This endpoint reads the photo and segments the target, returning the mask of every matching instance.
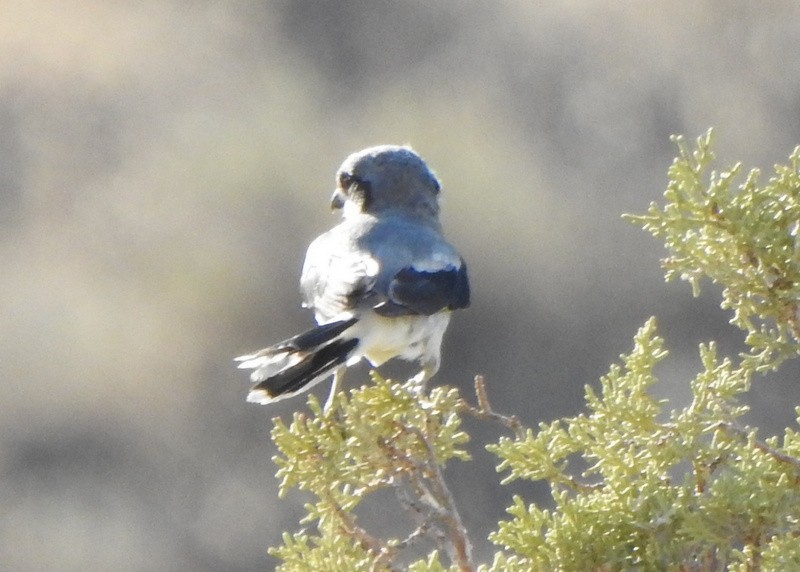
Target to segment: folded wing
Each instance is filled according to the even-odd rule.
[[[469,307],[470,301],[470,290],[466,266],[462,259],[459,266],[449,266],[436,270],[420,270],[412,266],[406,267],[397,272],[390,282],[388,290],[388,300],[376,306],[375,311],[379,314],[386,317],[417,314],[422,315],[431,315],[441,311],[452,310]]]

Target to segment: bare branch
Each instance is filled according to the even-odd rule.
[[[401,505],[413,518],[417,524],[417,528],[413,531],[403,540],[398,542],[394,545],[399,551],[414,545],[424,537],[428,535],[433,524],[430,517],[426,512],[419,502],[412,498],[406,490],[398,485],[396,488],[396,495]]]
[[[382,566],[387,566],[391,570],[398,570],[390,564],[397,552],[397,549],[384,543],[382,540],[372,535],[357,523],[353,515],[344,510],[336,501],[329,497],[326,500],[334,510],[340,521],[340,526],[343,532],[358,542],[363,549],[375,555],[375,559],[373,562],[373,570],[378,570]]]
[[[461,572],[469,572],[475,569],[472,560],[472,547],[467,535],[467,531],[458,511],[453,497],[446,483],[439,464],[436,459],[436,454],[430,441],[422,431],[415,427],[407,427],[407,430],[416,435],[425,446],[428,454],[428,465],[433,474],[432,483],[435,487],[440,506],[443,510],[440,517],[448,532],[451,558]]]
[[[500,423],[514,433],[517,439],[521,440],[525,438],[526,434],[526,429],[516,416],[508,416],[500,414],[494,411],[489,401],[485,385],[485,378],[481,375],[475,375],[474,383],[478,407],[474,407],[462,399],[460,405],[462,410],[479,419],[495,421]]]
[[[439,546],[445,549],[452,562],[463,572],[472,572],[475,568],[472,562],[471,547],[467,533],[440,468],[433,445],[425,434],[418,428],[396,423],[398,434],[413,434],[425,448],[425,459],[416,458],[399,449],[386,439],[379,439],[380,446],[385,449],[394,461],[404,466],[404,473],[417,498],[412,500],[402,489],[402,483],[399,478],[395,483],[401,503],[407,509],[418,524],[418,528],[409,538],[426,534],[432,537]]]

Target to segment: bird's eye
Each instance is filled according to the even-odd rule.
[[[338,177],[339,179],[339,187],[343,189],[347,189],[358,182],[356,179],[351,173],[347,172],[341,172]]]
[[[372,190],[369,181],[363,179],[349,172],[341,172],[338,176],[338,186],[341,191],[348,199],[360,205],[362,209],[368,209],[372,201]]]

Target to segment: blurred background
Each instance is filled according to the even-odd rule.
[[[485,374],[495,408],[533,424],[582,411],[584,384],[596,384],[648,317],[655,314],[671,351],[656,391],[678,408],[688,400],[688,382],[699,367],[697,343],[716,338],[727,355],[741,350],[741,334],[729,326],[713,285],[694,300],[687,284],[662,282],[661,244],[619,217],[660,199],[675,150],[668,137],[679,132],[692,139],[714,126],[720,165],[760,166],[766,174],[800,142],[800,6],[796,1],[678,0],[669,3],[578,0],[546,3],[499,1],[314,2],[303,0],[250,2],[3,0],[0,8],[0,566],[4,570],[271,570],[277,562],[265,553],[284,530],[297,530],[305,496],[278,499],[269,433],[272,418],[305,408],[302,396],[267,408],[246,404],[247,375],[233,368],[232,357],[282,339],[312,324],[310,314],[300,308],[297,284],[306,245],[338,220],[328,208],[336,168],[350,152],[379,143],[412,144],[444,181],[444,228],[470,264],[474,306],[455,316],[445,341],[443,367],[434,382],[457,386],[469,397],[474,374]],[[501,488],[485,444],[503,434],[501,428],[468,420],[475,462],[454,464],[446,471],[481,560],[493,551],[485,538],[516,493],[546,504],[547,487],[527,482]],[[798,364],[788,364],[780,374],[754,384],[750,421],[770,436],[791,422],[800,391]],[[399,513],[377,505],[367,521],[378,532],[391,528]],[[367,380],[365,368],[348,379],[351,387]]]

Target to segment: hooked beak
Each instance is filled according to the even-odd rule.
[[[331,206],[332,210],[337,210],[343,208],[345,203],[346,198],[344,193],[341,189],[337,188],[334,192],[331,198]]]

